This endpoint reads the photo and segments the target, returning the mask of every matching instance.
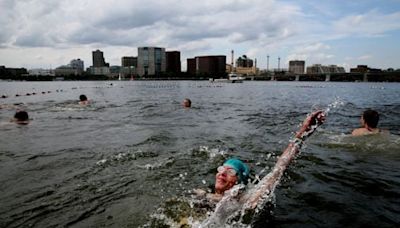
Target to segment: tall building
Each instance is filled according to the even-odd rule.
[[[178,51],[170,51],[166,52],[166,72],[179,73],[181,72],[181,67],[180,52]]]
[[[198,56],[193,59],[188,59],[187,62],[188,63],[187,68],[188,73],[203,74],[209,74],[215,76],[221,76],[225,75],[226,65],[226,56],[222,55],[219,55],[215,56]]]
[[[78,58],[79,59],[74,59],[70,61],[70,65],[73,69],[77,69],[83,72],[84,68],[84,61],[82,61],[82,60]]]
[[[99,50],[97,50],[92,52],[93,64],[94,65],[90,68],[91,74],[98,75],[109,75],[110,73],[109,67],[109,63],[106,63],[102,52]]]
[[[304,74],[305,68],[305,61],[301,60],[293,60],[289,61],[289,72],[295,74]]]
[[[63,65],[58,67],[54,70],[54,74],[57,76],[70,75],[80,75],[83,73],[84,69],[84,62],[80,59],[72,59],[68,65]]]
[[[253,67],[253,60],[249,58],[248,59],[246,55],[242,55],[244,56],[238,58],[236,61],[236,67]]]
[[[236,60],[236,67],[232,65],[227,65],[226,70],[227,74],[228,73],[234,72],[242,75],[257,75],[258,73],[257,64],[257,60],[255,59],[254,61],[246,56],[247,55],[243,55]],[[233,62],[233,50],[232,52],[232,64]]]
[[[103,52],[99,51],[101,50],[97,50],[92,52],[93,63],[93,67],[109,67],[109,63],[106,63],[103,55]]]
[[[124,78],[128,77],[132,77],[137,74],[138,57],[128,56],[126,56],[121,58],[121,64],[122,66],[120,72],[122,77],[123,76]]]
[[[196,73],[196,62],[195,58],[188,58],[187,61],[187,73],[193,75],[197,74]]]
[[[139,47],[138,50],[138,62],[137,73],[139,76],[150,75],[157,75],[161,73],[166,71],[166,61],[165,48],[153,47]]]
[[[137,57],[129,56],[125,56],[121,58],[121,66],[124,67],[137,67],[138,59]]]

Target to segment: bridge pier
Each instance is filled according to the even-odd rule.
[[[368,82],[368,75],[369,74],[365,73],[363,75],[363,82]]]
[[[299,81],[300,75],[296,75],[295,77],[295,81]]]
[[[330,74],[326,74],[325,77],[325,81],[328,82],[330,81],[331,75]]]

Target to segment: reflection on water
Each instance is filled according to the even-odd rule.
[[[301,153],[285,173],[275,192],[275,204],[272,216],[264,215],[252,226],[264,228],[266,219],[269,225],[281,227],[324,226],[398,226],[400,209],[400,177],[397,170],[399,166],[400,105],[399,84],[367,83],[266,82],[250,82],[212,86],[207,82],[147,82],[118,82],[111,85],[106,82],[0,82],[0,90],[9,97],[1,100],[0,116],[2,123],[0,143],[0,227],[49,227],[60,226],[83,227],[137,227],[148,223],[151,214],[157,214],[157,208],[175,197],[181,198],[194,188],[207,188],[213,184],[216,169],[227,157],[235,156],[245,160],[256,174],[266,175],[307,113],[318,107],[329,110],[327,121],[307,142]],[[346,137],[359,123],[359,117],[365,108],[373,108],[381,113],[380,126],[393,134],[362,137]],[[28,126],[17,126],[6,122],[14,115],[16,103],[22,103],[32,120]],[[76,106],[80,94],[85,94],[93,101],[90,106]],[[191,98],[193,109],[183,109],[180,104],[184,97]],[[37,95],[15,97],[14,94],[25,94],[29,92]]]

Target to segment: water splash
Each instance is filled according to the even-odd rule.
[[[260,171],[255,180],[246,186],[242,185],[236,185],[230,190],[226,192],[221,200],[216,205],[213,211],[208,212],[205,219],[200,220],[190,216],[184,221],[192,227],[200,228],[213,227],[225,227],[234,228],[238,227],[242,228],[247,227],[251,227],[259,215],[269,209],[268,205],[275,205],[275,196],[274,192],[287,168],[298,153],[303,141],[313,133],[322,123],[321,121],[315,121],[308,130],[301,135],[300,140],[286,150],[280,157],[270,173],[269,173],[261,179],[260,178],[270,167],[266,167]],[[326,114],[335,109],[345,104],[341,99],[337,98],[324,109],[318,108],[318,110],[323,110]],[[205,146],[201,146],[198,152],[205,153],[211,158],[216,155],[220,155],[223,151],[211,149]]]
[[[192,151],[193,154],[196,155],[203,155],[203,154],[207,156],[208,158],[212,159],[217,157],[220,156],[224,157],[227,153],[228,155],[228,149],[218,148],[220,147],[215,148],[211,148],[208,146],[199,146],[199,148]]]
[[[225,192],[224,196],[217,204],[214,211],[198,226],[199,228],[208,227],[226,227],[234,221],[236,217],[240,216],[241,209],[244,204],[240,201],[241,193],[244,191],[245,187],[243,184],[235,185],[230,191]]]
[[[339,97],[335,97],[335,100],[327,106],[328,107],[323,110],[324,111],[326,115],[333,109],[336,109],[340,107],[345,105],[345,102]]]
[[[144,169],[149,170],[153,170],[162,168],[167,166],[173,163],[174,161],[174,159],[172,158],[166,158],[164,159],[159,160],[161,161],[157,161],[153,163],[152,164],[148,163],[144,165],[138,165],[138,167]]]
[[[291,162],[299,152],[304,140],[310,136],[323,122],[316,120],[308,129],[301,134],[300,138],[293,138],[290,142],[294,143],[281,155],[271,172],[260,180],[259,177],[267,168],[263,169],[260,174],[256,175],[259,182],[256,186],[249,186],[247,191],[243,192],[244,187],[239,185],[229,191],[217,205],[215,209],[211,214],[199,227],[247,227],[252,223],[253,219],[265,209],[267,204],[275,204],[275,196],[274,191],[277,185],[279,184],[284,172]],[[316,110],[322,110],[326,116],[330,111],[344,105],[344,102],[338,97],[324,109],[319,108]],[[244,194],[239,194],[241,192]]]

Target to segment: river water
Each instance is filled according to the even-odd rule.
[[[0,82],[0,95],[7,94],[8,98],[0,99],[3,107],[0,111],[0,227],[138,227],[147,223],[149,216],[168,198],[182,195],[195,188],[205,188],[213,184],[216,168],[227,158],[233,156],[244,159],[256,174],[266,168],[264,175],[270,170],[293,134],[307,114],[318,108],[329,110],[327,120],[307,142],[300,154],[285,173],[275,192],[275,206],[269,225],[275,227],[361,227],[365,226],[392,227],[400,225],[400,122],[400,83],[276,82],[259,82],[247,81],[241,84],[213,84],[206,81],[105,81],[77,82]],[[359,125],[360,114],[367,108],[376,109],[381,115],[380,127],[390,131],[391,135],[350,138],[349,133]],[[29,125],[18,125],[8,122],[17,107],[27,110],[32,120]],[[77,105],[79,94],[86,94],[93,103],[86,107]],[[180,104],[185,97],[192,99],[192,109],[183,109]],[[26,96],[34,91],[36,95]],[[259,224],[264,222],[261,216]]]

